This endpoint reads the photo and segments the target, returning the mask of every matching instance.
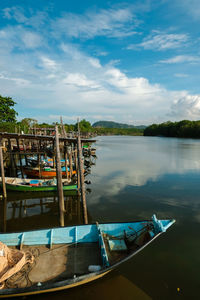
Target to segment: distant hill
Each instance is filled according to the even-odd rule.
[[[121,128],[126,129],[131,128],[144,129],[147,127],[144,125],[136,126],[132,125],[124,124],[111,121],[97,121],[99,122],[95,122],[92,126],[92,127],[97,128]]]

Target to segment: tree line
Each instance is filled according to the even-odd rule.
[[[14,108],[16,102],[12,98],[8,97],[2,97],[0,94],[0,132],[10,132],[8,133],[17,132],[29,133],[30,129],[35,127],[40,128],[53,128],[60,123],[54,121],[52,124],[44,123],[38,123],[37,119],[29,118],[25,118],[20,121],[17,121],[17,116],[18,114]],[[81,132],[92,133],[96,135],[143,135],[143,130],[135,128],[97,128],[93,127],[89,121],[84,119],[79,122],[79,127]],[[78,131],[78,123],[74,124],[64,124],[65,130],[67,132],[74,131]]]
[[[182,120],[183,121],[176,122],[172,122],[170,121],[159,124],[153,124],[144,129],[144,136],[159,136],[170,137],[191,138],[200,138],[200,121],[196,121]]]
[[[113,128],[93,127],[89,121],[84,119],[79,122],[80,131],[83,132],[92,133],[96,135],[128,135],[161,136],[170,137],[193,138],[200,138],[200,121],[195,121],[183,120],[179,122],[172,122],[170,121],[159,124],[153,124],[149,126],[144,129],[136,128]],[[28,133],[30,129],[35,127],[40,128],[54,128],[57,123],[47,124],[49,123],[40,123],[36,120],[31,118],[25,118],[20,121],[17,121],[17,116],[18,114],[14,108],[14,106],[16,103],[12,98],[8,97],[2,97],[0,94],[0,132],[21,132]],[[74,131],[78,130],[78,123],[74,124],[64,124],[66,132]]]

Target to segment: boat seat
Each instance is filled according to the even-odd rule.
[[[110,239],[108,240],[109,250],[112,251],[126,251],[127,249],[126,243],[125,243],[124,239]]]

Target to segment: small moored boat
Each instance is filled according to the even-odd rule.
[[[56,177],[56,169],[54,169],[50,167],[44,167],[40,172],[38,167],[23,167],[23,170],[26,175],[30,177],[39,178],[41,175],[41,178],[51,178]],[[65,167],[62,167],[62,176],[65,177],[66,177],[67,173]],[[75,169],[74,171],[73,169],[72,175],[75,175],[76,173]],[[70,176],[70,172],[68,169],[68,176]]]
[[[52,192],[57,191],[57,182],[55,178],[47,180],[48,179],[25,179],[19,178],[5,177],[6,188],[8,191],[25,192]],[[62,179],[63,187],[63,191],[77,191],[77,185],[69,183],[66,179]],[[1,180],[0,185],[2,185],[2,181]]]
[[[0,293],[0,297],[8,298],[9,297],[30,295],[61,290],[74,287],[94,280],[103,276],[115,268],[135,255],[154,240],[162,233],[166,231],[176,220],[157,220],[155,214],[150,221],[148,220],[125,223],[114,223],[83,225],[50,229],[16,233],[0,234],[0,240],[4,246],[8,248],[8,251],[19,251],[19,253],[13,252],[18,258],[16,263],[22,265],[17,267],[12,264],[4,270],[0,270],[0,282],[1,286]],[[4,249],[2,248],[0,252],[4,257]],[[22,257],[24,257],[24,261],[20,262]],[[11,275],[9,278],[7,271]]]

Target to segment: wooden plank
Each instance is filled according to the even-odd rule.
[[[48,140],[50,141],[55,140],[55,137],[53,136],[37,135],[33,134],[22,134],[12,133],[0,132],[0,138],[6,138],[15,139],[17,138],[22,139],[39,140]],[[70,138],[60,137],[59,140],[62,141],[66,141],[70,143],[77,143],[77,138]],[[87,139],[81,138],[81,142],[88,143],[93,143],[97,141],[92,139]]]
[[[24,245],[49,245],[50,241],[50,229],[41,229],[43,230],[30,231],[26,231],[23,242]],[[80,225],[76,227],[78,227],[77,236],[77,243],[83,243],[98,242],[98,232],[95,223],[91,225]],[[65,243],[74,244],[74,240],[75,236],[74,235],[76,226],[69,226],[71,227],[66,227],[54,228],[53,235],[53,244],[58,244]],[[14,246],[18,245],[19,247],[21,240],[22,232],[19,233],[8,233],[0,234],[0,240],[8,246]]]

